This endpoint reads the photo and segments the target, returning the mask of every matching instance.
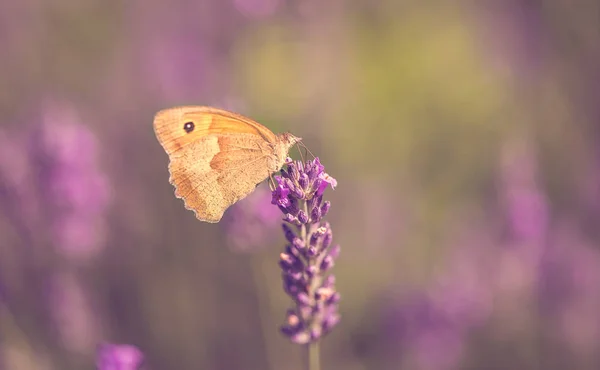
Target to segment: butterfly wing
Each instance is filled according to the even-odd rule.
[[[197,218],[203,221],[212,222],[218,222],[227,208],[253,191],[257,184],[265,180],[271,172],[273,158],[261,150],[247,145],[255,140],[256,136],[246,134],[228,138],[206,137],[187,146],[180,157],[176,157],[170,162],[169,169],[171,175],[169,180],[175,187],[175,196],[183,199],[186,208],[194,211]]]
[[[244,116],[216,108],[199,106],[184,106],[161,110],[154,117],[154,131],[159,141],[169,156],[183,155],[179,151],[192,143],[206,136],[224,134],[240,134],[244,133],[258,135],[268,142],[274,144],[277,140],[276,135],[266,127]],[[194,128],[188,132],[185,126],[190,122]]]
[[[268,177],[276,168],[278,164],[273,152],[273,144],[277,137],[265,127],[251,120],[233,113],[212,108],[200,107],[180,107],[159,112],[155,119],[154,126],[157,137],[170,158],[169,170],[171,183],[175,186],[175,196],[183,199],[186,208],[194,211],[198,219],[209,222],[218,222],[227,208],[253,191],[256,185]],[[191,121],[195,127],[189,133],[185,129],[185,125]]]

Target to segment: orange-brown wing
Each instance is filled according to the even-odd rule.
[[[266,127],[246,117],[230,112],[216,108],[199,106],[182,106],[159,111],[154,117],[154,131],[159,141],[169,156],[176,155],[179,150],[196,141],[206,136],[226,133],[230,135],[243,134],[251,134],[259,136],[263,140],[270,143],[275,143],[277,139],[276,135]]]
[[[278,139],[269,129],[248,118],[226,111],[214,108],[197,106],[187,106],[162,110],[155,115],[154,130],[159,141],[169,156],[170,181],[175,187],[175,195],[184,200],[185,207],[194,211],[198,219],[210,222],[219,222],[223,213],[229,206],[250,193],[258,183],[264,180],[274,169],[276,160],[273,151]]]
[[[256,185],[268,177],[273,165],[273,155],[268,151],[263,150],[264,141],[255,134],[239,134],[233,135],[223,134],[218,137],[214,136],[203,137],[180,150],[181,155],[172,159],[169,166],[170,175],[170,182],[176,187],[175,196],[183,199],[186,208],[194,211],[197,218],[203,221],[212,222],[218,222],[227,208],[253,191]]]
[[[180,155],[170,160],[169,167],[170,176],[169,181],[175,188],[175,197],[183,199],[186,209],[193,210],[197,218],[204,221],[212,222],[216,222],[220,219],[221,209],[225,208],[216,180],[217,174],[210,168],[210,162],[217,153],[219,149],[218,147],[217,138],[213,137],[206,137],[191,143],[184,148],[180,150]]]

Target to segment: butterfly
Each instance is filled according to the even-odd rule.
[[[153,123],[155,135],[169,157],[169,181],[175,188],[175,196],[184,200],[185,208],[193,211],[199,220],[214,223],[221,219],[226,209],[252,192],[258,184],[280,169],[285,164],[289,149],[302,139],[289,133],[275,134],[264,126],[244,116],[217,108],[201,106],[182,106],[161,110],[156,114]]]

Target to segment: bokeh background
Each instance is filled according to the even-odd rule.
[[[94,369],[96,347],[103,342],[134,344],[146,355],[146,369],[300,369],[305,367],[305,350],[278,333],[290,300],[283,292],[277,263],[284,241],[276,214],[269,213],[270,194],[264,188],[229,211],[221,224],[201,224],[175,197],[168,181],[167,158],[152,131],[153,114],[160,109],[183,104],[213,105],[248,115],[277,132],[290,131],[299,136],[338,181],[338,188],[325,194],[332,204],[328,219],[343,252],[334,269],[341,298],[342,323],[321,342],[323,369],[600,369],[600,133],[600,3],[586,0],[428,1],[404,0],[169,0],[12,0],[0,4],[0,369]]]

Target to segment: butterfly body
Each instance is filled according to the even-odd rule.
[[[248,118],[234,113],[212,107],[192,106],[185,106],[162,110],[157,113],[154,120],[154,131],[159,141],[169,156],[170,183],[174,185],[176,197],[183,199],[186,208],[194,211],[197,218],[207,222],[218,222],[227,208],[252,192],[258,184],[282,167],[291,146],[302,140],[289,133],[277,135],[267,128]]]

